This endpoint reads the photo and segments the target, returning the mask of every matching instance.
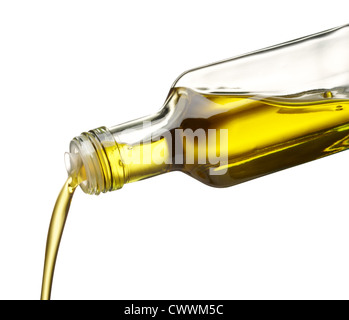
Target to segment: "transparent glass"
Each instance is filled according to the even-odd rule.
[[[124,184],[175,170],[181,171],[208,185],[216,187],[227,187],[347,149],[349,145],[349,25],[329,30],[188,71],[182,74],[174,83],[162,108],[153,115],[109,128],[101,127],[72,139],[70,153],[80,157],[84,181],[81,186],[86,193],[96,194],[121,188]],[[76,170],[72,165],[69,170]]]

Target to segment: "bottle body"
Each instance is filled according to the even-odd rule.
[[[216,187],[227,187],[347,149],[349,145],[349,62],[346,57],[349,52],[349,26],[331,30],[190,71],[182,75],[173,85],[162,109],[154,115],[107,129],[103,128],[91,131],[80,141],[76,137],[71,144],[71,153],[80,154],[86,174],[85,192],[94,193],[118,189],[124,184],[174,170],[179,170],[208,185]],[[99,175],[100,187],[91,188],[88,176]],[[94,146],[86,154],[82,150],[87,141]],[[87,157],[95,157],[94,164],[88,163]]]

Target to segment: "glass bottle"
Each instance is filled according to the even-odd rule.
[[[83,191],[91,195],[118,189],[125,184],[174,170],[181,171],[208,185],[216,187],[227,187],[341,151],[349,148],[349,25],[343,26],[187,71],[176,80],[170,90],[163,107],[155,114],[112,127],[103,127],[86,132],[74,138],[70,144],[70,151],[66,156],[66,165],[69,174],[79,174]]]

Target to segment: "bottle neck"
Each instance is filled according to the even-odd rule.
[[[117,126],[110,128],[103,127],[85,132],[73,139],[70,145],[70,158],[79,156],[79,160],[74,162],[80,162],[81,187],[85,193],[92,194],[116,190],[122,188],[124,184],[137,181],[170,171],[170,162],[171,164],[169,145],[166,135],[161,135],[161,128],[160,123],[156,121],[156,114],[155,116],[143,118],[124,125]],[[76,169],[71,164],[71,160],[68,172]]]
[[[125,184],[125,176],[118,145],[113,137],[106,128],[102,127],[81,134],[73,139],[70,144],[69,163],[67,169],[69,176],[74,172],[79,171],[80,181],[80,186],[85,193],[98,195],[103,192],[119,189]]]
[[[175,168],[172,160],[173,136],[172,132],[180,123],[181,115],[185,109],[187,99],[185,95],[179,95],[176,90],[171,90],[163,107],[155,114],[109,128],[103,127],[85,132],[71,141],[70,148],[70,160],[67,168],[69,174],[81,167],[80,172],[81,187],[86,194],[97,194],[122,188],[124,184],[137,181],[167,172]]]

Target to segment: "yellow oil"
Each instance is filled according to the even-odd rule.
[[[209,129],[228,129],[228,142],[225,146],[226,150],[215,143],[207,144],[208,152],[219,152],[223,151],[228,155],[227,163],[212,165],[207,160],[205,164],[199,164],[200,155],[197,151],[198,147],[197,140],[183,142],[184,155],[188,152],[194,152],[195,158],[195,163],[179,165],[174,164],[173,169],[183,171],[204,183],[216,187],[227,187],[280,170],[316,159],[347,149],[349,145],[349,100],[337,92],[328,90],[311,92],[290,96],[276,97],[210,94],[203,94],[183,88],[176,88],[172,94],[185,96],[187,105],[179,123],[179,128],[195,130],[201,128],[208,132]],[[213,169],[217,174],[221,170],[222,175],[211,175],[209,169]]]
[[[125,183],[141,180],[165,172],[178,170],[186,173],[205,184],[216,187],[227,187],[271,173],[320,158],[349,148],[349,100],[343,95],[334,90],[320,90],[284,97],[228,94],[204,94],[185,88],[172,88],[166,103],[174,106],[173,116],[167,123],[166,129],[172,134],[166,137],[158,136],[153,140],[134,145],[111,142],[98,143],[92,132],[90,138],[98,148],[96,150],[105,186],[103,192],[118,189]],[[46,300],[50,299],[54,269],[60,242],[71,201],[76,187],[86,179],[85,167],[81,167],[75,176],[69,176],[58,197],[53,212],[48,234],[47,241],[41,299]],[[188,139],[182,136],[180,142],[183,155],[183,163],[176,162],[177,130],[195,130],[200,129],[207,133],[211,128],[218,132],[222,129],[227,129],[227,143],[222,145],[218,133],[216,141],[206,140],[206,153],[199,152],[198,139]],[[211,164],[208,157],[210,153],[227,154],[227,161],[223,163]],[[185,160],[189,158],[194,159],[191,163]],[[190,152],[193,157],[187,157]]]
[[[59,247],[62,235],[69,210],[72,199],[76,188],[79,184],[77,180],[70,176],[65,183],[60,192],[57,199],[53,212],[50,224],[47,238],[44,268],[42,284],[41,296],[41,300],[50,300],[55,265]]]
[[[166,129],[172,135],[166,137],[158,136],[154,140],[133,145],[120,143],[104,149],[113,173],[123,167],[126,183],[141,180],[165,172],[178,170],[186,173],[205,184],[216,187],[227,187],[332,154],[349,148],[349,103],[344,89],[330,90],[315,90],[294,95],[282,96],[223,94],[205,94],[186,88],[172,88],[165,106],[173,105],[173,114],[166,124]],[[213,140],[205,139],[205,152],[200,152],[199,139],[187,139],[183,132],[190,130],[194,133],[198,130],[204,130],[207,138],[211,129],[217,131],[217,138]],[[228,157],[225,162],[211,163],[208,154],[224,154]],[[220,144],[220,129],[225,129],[227,133],[227,144]],[[176,158],[179,144],[184,160],[179,164]],[[121,154],[118,161],[113,161],[110,155],[116,152]],[[128,159],[126,165],[119,159]],[[145,164],[143,159],[149,159]],[[139,160],[134,163],[133,158]],[[188,163],[188,159],[195,160]]]

